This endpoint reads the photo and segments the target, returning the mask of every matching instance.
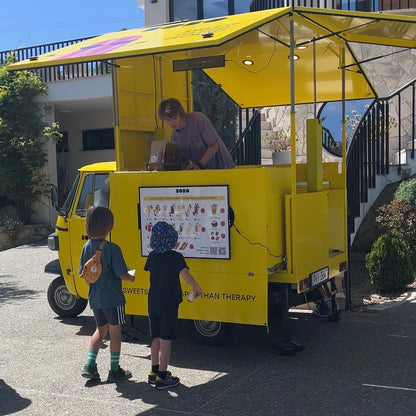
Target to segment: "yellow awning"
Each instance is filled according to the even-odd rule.
[[[8,69],[13,70],[53,66],[90,61],[102,61],[113,60],[121,66],[121,58],[148,56],[171,60],[172,64],[198,58],[210,58],[197,61],[196,65],[211,62],[218,67],[204,69],[207,74],[242,107],[285,105],[290,103],[290,42],[289,21],[294,20],[295,53],[299,59],[295,63],[295,104],[341,100],[341,48],[345,47],[345,88],[346,99],[374,98],[378,94],[366,73],[366,63],[385,60],[384,54],[357,59],[357,47],[361,44],[387,45],[391,54],[416,47],[416,18],[408,16],[299,7],[287,7],[230,16],[194,21],[173,23],[157,26],[110,33],[27,60],[10,65]],[[244,65],[244,59],[254,62],[251,66]]]

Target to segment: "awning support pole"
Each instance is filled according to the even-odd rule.
[[[112,94],[113,102],[113,114],[114,130],[115,146],[116,168],[118,170],[121,168],[122,164],[120,146],[120,126],[119,113],[118,96],[117,77],[117,73],[118,65],[111,65]]]
[[[294,27],[294,22],[291,18],[290,23],[290,120],[291,142],[291,192],[292,196],[296,196],[296,128],[295,124],[296,120],[295,115],[295,65],[294,54],[295,50]]]

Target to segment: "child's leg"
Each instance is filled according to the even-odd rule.
[[[110,341],[111,370],[117,373],[119,366],[121,346],[121,325],[109,325]]]
[[[108,325],[97,326],[97,327],[92,336],[90,340],[90,349],[88,355],[87,360],[82,372],[82,376],[89,379],[99,379],[100,377],[97,368],[96,364],[96,360],[98,353],[99,348],[100,348],[105,337],[108,331]]]
[[[151,369],[148,374],[148,383],[153,384],[153,386],[156,382],[156,377],[159,372],[159,358],[160,342],[160,338],[156,337],[158,338],[153,338],[151,344],[150,348],[151,352]]]
[[[160,338],[160,351],[159,356],[160,360],[159,371],[155,381],[155,388],[159,390],[166,389],[174,387],[180,383],[179,377],[174,377],[167,369],[169,364],[171,353],[171,346],[172,342],[170,339],[166,339]]]
[[[130,371],[124,370],[119,366],[121,346],[121,326],[125,321],[124,304],[113,308],[105,310],[109,324],[111,365],[107,381],[108,383],[112,383],[130,378],[132,375]]]
[[[154,383],[156,389],[164,389],[173,387],[179,384],[180,382],[179,378],[173,376],[167,369],[170,361],[171,353],[172,339],[176,339],[176,324],[178,308],[177,306],[175,307],[164,308],[158,312],[160,326],[159,331],[159,340],[152,344],[151,348],[152,354],[152,365],[159,357],[159,371]],[[157,356],[157,347],[158,346],[159,353]]]
[[[96,359],[98,354],[99,348],[100,348],[105,337],[108,331],[108,325],[103,325],[105,326],[97,327],[96,329],[91,337],[90,342],[90,349],[88,355],[86,364],[92,367],[96,366]]]
[[[90,349],[98,351],[102,344],[104,339],[108,332],[109,328],[108,324],[101,326],[96,328],[96,329],[91,338],[90,343]]]
[[[99,350],[102,344],[104,339],[108,332],[108,322],[105,315],[102,310],[98,309],[93,309],[94,317],[96,324],[96,329],[91,337],[90,342],[90,349],[87,364],[91,366],[95,366],[95,360],[97,356]]]
[[[159,362],[159,371],[167,371],[168,366],[170,361],[171,351],[171,347],[172,341],[170,340],[160,339],[160,343]]]
[[[159,365],[160,345],[160,338],[155,338],[152,340],[151,347],[151,362],[153,368],[153,366],[157,366]]]
[[[109,325],[110,345],[110,352],[120,352],[121,348],[121,325]]]

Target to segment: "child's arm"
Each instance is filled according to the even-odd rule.
[[[135,280],[135,275],[132,275],[128,273],[126,273],[120,276],[121,281],[122,280],[127,281],[133,283]]]
[[[180,275],[185,282],[189,285],[193,287],[193,291],[195,292],[195,297],[203,296],[202,295],[203,291],[199,285],[190,273],[188,269],[189,268],[184,268],[180,271]]]

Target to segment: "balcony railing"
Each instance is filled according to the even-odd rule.
[[[291,6],[316,7],[319,8],[334,9],[356,11],[389,11],[401,9],[411,9],[416,8],[416,0],[254,0],[250,7],[250,11],[256,11],[275,8]]]
[[[94,61],[82,63],[65,65],[35,69],[33,71],[37,73],[43,82],[53,82],[63,80],[96,76],[109,74],[111,72],[111,68],[108,63],[100,61]],[[85,38],[82,38],[51,43],[23,48],[18,48],[14,50],[0,51],[0,64],[4,64],[8,55],[13,54],[17,62],[20,61],[44,54],[68,46],[78,43],[91,38],[90,36]]]

